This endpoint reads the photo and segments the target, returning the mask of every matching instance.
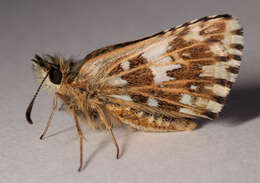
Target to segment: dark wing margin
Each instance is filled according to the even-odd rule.
[[[131,41],[129,41],[125,42],[112,45],[107,46],[99,49],[95,50],[87,55],[85,56],[84,60],[88,60],[98,56],[117,49],[120,48],[122,48],[126,46],[130,46],[129,45],[137,43],[151,38],[162,34],[164,33],[164,31],[160,31],[162,32],[159,32],[151,36],[147,36],[147,37]]]

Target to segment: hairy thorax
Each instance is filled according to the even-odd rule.
[[[100,94],[100,87],[94,86],[88,83],[84,82],[84,84],[80,82],[75,82],[69,83],[63,82],[60,87],[56,93],[61,100],[62,102],[62,107],[65,111],[69,111],[68,109],[72,108],[72,106],[75,110],[81,122],[86,123],[93,129],[104,129],[105,127],[103,123],[101,121],[95,106],[99,105],[103,99],[101,98],[103,98]],[[112,122],[112,127],[116,127],[120,126],[120,124],[113,116],[109,115],[107,115],[108,118],[113,119]]]

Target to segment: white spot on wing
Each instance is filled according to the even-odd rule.
[[[122,62],[121,65],[124,70],[129,70],[130,67],[128,66],[130,65],[129,61],[125,61],[127,62]]]
[[[212,90],[214,94],[218,96],[225,97],[227,96],[230,90],[230,88],[217,84],[213,84],[215,85],[212,87],[206,87],[204,88]]]
[[[197,86],[193,85],[192,84],[190,88],[193,90],[197,89]]]
[[[129,83],[125,80],[121,79],[121,77],[117,77],[112,80],[109,80],[109,82],[107,82],[113,86],[123,86]]]
[[[202,67],[203,73],[202,73],[198,76],[202,77],[206,77],[211,76],[213,77],[215,73],[215,65],[211,66],[213,65],[206,65],[208,66],[204,66]]]
[[[132,101],[131,97],[127,95],[111,95],[112,97],[124,100],[128,101]]]
[[[172,61],[171,57],[167,57],[163,58],[156,62],[156,65],[158,63],[162,64],[166,63],[170,63]]]
[[[220,112],[223,106],[223,105],[211,100],[208,102],[207,109],[209,110],[215,113],[216,113]]]
[[[231,39],[231,43],[234,43],[243,45],[243,37],[239,35],[232,35]]]
[[[158,105],[158,103],[156,99],[150,98],[148,100],[148,105],[151,106],[157,107]]]
[[[201,30],[200,26],[194,26],[194,27],[190,29],[188,33],[184,36],[183,35],[184,40],[191,41],[189,40],[194,40],[203,41],[204,39],[204,37],[199,34],[200,30]]]
[[[217,43],[209,45],[210,51],[214,53],[215,55],[222,56],[227,56],[228,53],[226,48],[219,44],[220,43]]]
[[[168,42],[164,41],[166,42],[162,43],[155,47],[151,48],[142,55],[145,59],[147,59],[148,62],[151,61],[155,60],[154,59],[158,58],[167,52],[169,44],[168,46]]]
[[[183,94],[181,99],[180,102],[180,103],[190,105],[192,105],[192,97],[191,96],[187,94]]]
[[[182,56],[186,57],[190,57],[191,55],[191,53],[189,52],[184,52],[183,51]]]
[[[229,73],[230,77],[229,81],[230,81],[234,83],[237,77],[237,74]]]
[[[230,50],[231,55],[232,54],[242,56],[242,52],[239,50],[232,48]]]
[[[191,115],[196,115],[196,113],[194,113],[194,111],[190,109],[184,108],[180,108],[180,111],[179,112]]]
[[[238,20],[235,18],[231,20],[229,24],[229,27],[230,31],[241,29],[241,25],[240,27]]]
[[[171,64],[169,65],[155,66],[151,66],[150,68],[152,71],[152,73],[154,77],[155,84],[165,81],[173,80],[174,78],[167,76],[167,71],[168,71],[181,68],[181,65],[179,64]]]
[[[227,62],[226,63],[230,66],[238,68],[240,66],[241,62],[233,59],[232,59]]]
[[[223,62],[219,62],[214,65],[210,65],[204,66],[202,67],[203,73],[200,74],[201,77],[205,77],[209,76],[214,77],[220,79],[225,79],[234,83],[237,76],[237,74],[234,74],[227,71],[227,68],[230,66]]]

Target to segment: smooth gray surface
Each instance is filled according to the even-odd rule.
[[[255,183],[260,182],[260,145],[259,141],[260,133],[260,87],[259,83],[260,55],[259,47],[260,39],[260,26],[259,1],[219,0],[174,1],[170,0],[124,1],[69,1],[7,1],[0,2],[0,21],[1,25],[0,34],[0,81],[1,85],[0,96],[0,149],[0,183],[15,183],[19,182],[36,183],[102,182],[155,182],[166,182],[185,183],[189,182],[210,183],[228,182],[233,183]],[[116,130],[122,152],[121,160],[115,160],[115,149],[110,137],[106,132],[95,133],[87,132],[87,141],[84,146],[84,161],[87,166],[83,172],[77,173],[79,163],[79,144],[72,116],[61,112],[56,114],[46,140],[40,142],[39,137],[45,125],[51,110],[52,96],[42,91],[37,99],[32,115],[35,123],[32,127],[25,121],[24,113],[27,106],[38,85],[32,75],[30,60],[34,53],[59,53],[66,56],[83,56],[92,50],[107,45],[143,37],[196,18],[222,13],[229,13],[239,17],[244,28],[245,34],[245,47],[241,72],[219,120],[202,122],[203,126],[194,132],[182,133],[152,133],[132,132],[128,130]]]

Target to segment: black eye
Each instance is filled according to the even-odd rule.
[[[49,77],[51,82],[58,85],[59,84],[61,83],[62,78],[62,74],[59,70],[55,69],[52,68],[49,73]]]

